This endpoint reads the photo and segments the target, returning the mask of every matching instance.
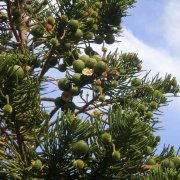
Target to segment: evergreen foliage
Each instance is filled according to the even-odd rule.
[[[160,138],[154,134],[158,129],[159,117],[162,113],[159,109],[169,103],[167,96],[170,94],[176,96],[179,91],[179,86],[175,78],[168,74],[163,79],[158,75],[149,79],[149,73],[142,72],[142,62],[136,53],[131,52],[127,53],[109,52],[105,45],[117,42],[117,38],[121,35],[121,19],[127,15],[127,9],[133,7],[135,0],[58,0],[51,1],[44,0],[3,0],[0,4],[0,135],[0,179],[4,180],[9,179],[29,180],[34,179],[54,180],[75,179],[148,179],[152,180],[171,179],[180,180],[180,155],[175,152],[174,148],[169,146],[164,148],[161,154],[155,154]],[[102,47],[102,52],[96,52],[93,48],[95,44]],[[59,78],[55,79],[54,74],[48,75],[49,71],[59,73]]]

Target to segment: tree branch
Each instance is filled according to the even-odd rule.
[[[42,97],[41,98],[40,97],[41,101],[54,102],[55,102],[55,98]]]
[[[19,152],[23,161],[25,161],[25,158],[23,150],[23,142],[21,141],[23,141],[22,137],[20,133],[20,129],[18,124],[16,120],[15,113],[14,109],[11,116],[13,122],[14,122],[16,137],[17,135],[17,139],[19,150]]]
[[[8,18],[10,22],[10,26],[12,29],[14,35],[18,43],[19,41],[20,43],[20,39],[17,33],[12,20],[11,15],[11,9],[12,5],[11,7],[11,1],[9,0],[6,1],[7,5],[7,10]]]
[[[97,100],[98,97],[96,95],[95,97],[82,107],[79,111],[75,113],[76,115],[81,113],[85,111],[85,110],[89,105],[93,104],[93,102]]]
[[[52,56],[54,52],[54,51],[53,47],[50,51],[48,56],[47,59],[45,57],[46,61],[42,69],[40,74],[39,79],[43,79],[42,78],[46,72],[47,72],[49,68],[48,65],[49,61]]]

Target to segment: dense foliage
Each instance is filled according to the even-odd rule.
[[[35,0],[5,0],[0,3],[0,105],[0,179],[20,179],[24,180],[37,179],[55,180],[60,179],[104,179],[180,179],[180,156],[175,152],[173,147],[165,147],[160,155],[154,155],[161,138],[154,134],[158,129],[159,117],[162,113],[159,108],[168,104],[167,94],[176,96],[179,91],[179,87],[175,78],[167,74],[163,79],[158,75],[149,79],[149,74],[142,71],[142,62],[136,53],[132,52],[127,53],[118,51],[112,52],[106,48],[106,44],[110,45],[116,43],[122,32],[121,23],[122,18],[127,15],[127,9],[134,5],[135,0],[59,0],[51,1],[45,0],[41,1]],[[103,48],[100,53],[94,47],[98,45]]]

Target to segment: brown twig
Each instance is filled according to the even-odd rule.
[[[112,105],[108,102],[102,102],[102,103],[90,106],[91,107],[86,108],[87,111],[89,111],[96,108],[105,106],[110,105]]]
[[[42,97],[39,99],[42,101],[55,102],[55,98]]]
[[[79,114],[85,111],[88,106],[94,103],[94,101],[96,101],[98,97],[97,96],[95,97],[83,106],[79,111],[75,113],[75,115]]]
[[[23,141],[22,137],[20,133],[20,129],[17,121],[16,120],[15,112],[14,109],[11,116],[12,118],[13,123],[14,121],[15,130],[17,138],[18,145],[19,149],[19,152],[23,161],[25,160],[25,158],[23,150]]]
[[[45,63],[42,69],[40,74],[39,79],[43,79],[42,78],[44,75],[48,70],[49,69],[48,65],[49,61],[53,54],[54,52],[54,51],[53,47],[50,51]]]
[[[7,2],[7,10],[8,18],[10,22],[10,26],[12,29],[14,35],[18,43],[19,41],[20,43],[20,39],[18,35],[14,26],[13,21],[11,15],[11,1],[9,0],[5,1]]]
[[[57,111],[57,110],[60,108],[56,107],[50,112],[49,119],[50,120]]]

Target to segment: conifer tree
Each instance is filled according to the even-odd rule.
[[[45,180],[94,179],[100,180],[111,179],[155,179],[159,180],[166,179],[180,179],[180,157],[172,146],[164,147],[163,152],[157,156],[156,151],[161,138],[154,133],[159,129],[159,117],[162,113],[160,108],[168,104],[167,94],[176,95],[179,91],[179,87],[175,78],[168,74],[163,79],[157,75],[150,79],[149,73],[145,74],[142,70],[142,61],[135,52],[124,53],[116,51],[111,53],[106,47],[106,43],[110,45],[118,42],[118,38],[122,33],[121,21],[127,14],[127,9],[135,6],[135,0],[56,0],[52,1],[44,0],[1,0],[0,5],[0,179],[31,180]],[[102,48],[102,52],[97,52],[93,45],[97,45]],[[58,79],[53,75],[58,73]]]

